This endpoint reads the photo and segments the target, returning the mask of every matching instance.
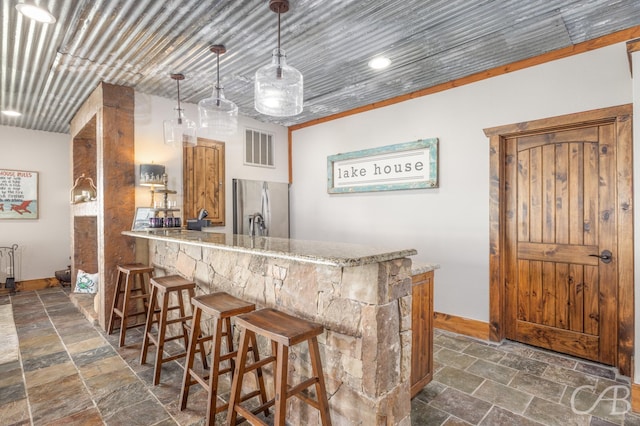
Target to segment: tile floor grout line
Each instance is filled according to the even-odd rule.
[[[45,305],[38,291],[36,293],[42,304],[43,308],[57,335],[63,347],[74,367],[79,378],[82,383],[82,385],[90,399],[92,404],[100,415],[102,422],[106,425],[100,410],[95,401],[88,387],[87,386],[83,377],[67,346],[59,332],[57,324],[53,320],[50,315],[46,305]],[[77,310],[70,300],[67,302]],[[60,420],[65,417],[61,417],[60,419],[54,419],[54,421]],[[57,305],[68,303],[66,302],[64,302]],[[68,296],[63,290],[64,294]],[[26,386],[26,380],[25,382],[25,388]],[[85,411],[87,409],[79,411]]]
[[[180,424],[176,419],[155,394],[146,384],[144,381],[121,355],[116,348],[107,338],[108,334],[98,326],[100,324],[91,324],[92,326],[101,337],[105,343],[113,349],[115,353],[133,375],[139,383],[143,385],[148,394],[160,405],[172,421],[173,420],[176,424]],[[93,401],[98,411],[104,424],[108,425],[100,409],[94,401]],[[161,423],[167,419],[163,419],[158,421],[156,424]],[[65,350],[71,355],[65,344]],[[86,386],[84,378],[82,378],[83,384]],[[93,396],[90,392],[89,394],[93,400]],[[79,370],[79,375],[83,377],[80,372]],[[73,306],[77,309],[77,307]]]
[[[460,371],[455,375],[464,382],[466,376],[474,374],[466,370],[480,360],[487,361],[485,370],[475,366],[475,371],[481,372],[485,377],[480,376],[480,383],[471,391],[460,391],[454,387],[448,386],[434,378],[432,386],[419,398],[420,404],[412,404],[422,420],[421,425],[463,424],[471,426],[493,422],[491,426],[525,424],[530,421],[540,425],[553,426],[574,424],[572,420],[582,425],[589,424],[615,424],[620,426],[625,418],[627,426],[640,424],[638,416],[628,412],[621,418],[609,416],[606,405],[599,410],[581,415],[571,413],[571,406],[568,399],[574,384],[595,382],[597,388],[590,394],[580,400],[590,406],[590,401],[597,396],[598,390],[616,384],[630,387],[628,383],[610,378],[613,370],[607,366],[601,370],[586,368],[580,371],[582,360],[567,358],[573,363],[557,362],[555,355],[530,347],[509,351],[511,343],[507,342],[503,347],[486,345],[497,352],[480,349],[474,344],[475,340],[468,339],[464,336],[452,334],[451,340],[445,334],[444,346],[437,345],[438,351],[446,350],[452,352],[442,352],[442,357],[449,362],[448,355],[465,355],[456,361],[463,367],[454,367],[434,361],[434,374],[446,366]],[[54,329],[52,335],[61,340],[62,348],[72,360],[75,371],[70,370],[72,374],[78,374],[82,380],[82,374],[70,352],[68,345],[76,352],[75,356],[89,346],[101,348],[106,358],[111,356],[113,349],[118,356],[111,361],[115,365],[117,361],[124,362],[128,368],[122,368],[122,374],[136,384],[141,383],[147,393],[143,396],[150,405],[158,404],[163,409],[156,412],[163,420],[155,420],[160,417],[149,418],[147,424],[157,426],[174,422],[181,426],[195,425],[200,414],[183,416],[175,407],[175,396],[171,396],[162,389],[156,390],[147,379],[150,371],[146,368],[138,369],[136,355],[139,355],[138,341],[141,335],[136,331],[129,349],[119,350],[118,344],[113,335],[109,336],[98,326],[93,324],[85,329],[80,320],[76,320],[76,311],[66,307],[66,302],[59,302],[58,291],[38,292],[38,296],[30,296],[21,300],[19,305],[12,305],[12,309],[16,308],[22,314],[19,318],[21,334],[28,338],[31,329],[38,330],[47,328],[52,325]],[[508,380],[507,384],[494,382],[507,388],[497,387],[491,393],[480,391],[481,387],[493,382],[491,373],[494,365],[501,367],[495,377],[501,379],[508,377],[501,368],[514,368],[509,365],[500,364],[509,353],[523,359],[509,358],[511,365],[518,365],[515,375]],[[33,408],[39,413],[37,403],[32,408],[26,386],[26,376],[22,357],[23,353],[19,350],[20,364],[27,405],[23,405],[22,414],[25,425],[29,422],[33,425]],[[482,402],[477,406],[475,402],[465,411],[459,411],[462,407],[456,407],[456,395],[452,389]],[[76,322],[80,328],[76,331],[90,336],[89,329],[98,332],[102,337],[90,345],[76,346],[74,341],[78,339],[80,344],[87,339],[83,336],[74,337]],[[524,374],[556,384],[549,388],[547,382],[528,380],[524,382],[514,381],[515,377]],[[504,405],[501,399],[516,392],[522,392],[515,405],[508,401]],[[171,361],[178,365],[170,367],[173,373],[184,373],[180,361]],[[30,318],[33,315],[31,309],[35,315],[44,314],[40,323],[31,325]],[[98,424],[98,417],[104,424],[112,426],[105,421],[98,408],[94,422]],[[554,395],[561,390],[558,400],[550,400],[546,397],[537,395]],[[83,381],[84,386],[94,388],[89,381]],[[523,385],[526,390],[512,387],[512,385]],[[448,394],[448,399],[443,399],[439,396],[444,393]],[[82,354],[82,359],[86,359],[92,353]],[[470,417],[466,414],[474,411],[475,415]],[[51,396],[57,393],[54,385]],[[16,371],[15,379],[19,378],[20,372]],[[499,401],[501,405],[494,404],[491,400]],[[122,413],[119,418],[111,419],[115,422],[122,418]],[[129,403],[128,399],[124,398],[122,403]],[[520,418],[521,422],[508,419]],[[458,413],[457,415],[450,413],[449,409]],[[488,399],[477,396],[478,392]],[[63,333],[68,343],[62,340]],[[91,397],[95,405],[98,400]],[[471,421],[462,420],[463,417],[471,419]],[[32,364],[26,358],[27,366]],[[454,404],[449,406],[441,404],[443,403]],[[494,387],[486,386],[488,391]],[[148,398],[149,392],[154,398]],[[448,380],[448,375],[441,378]],[[29,303],[35,306],[29,308]],[[25,345],[25,351],[30,349]],[[23,352],[28,357],[29,352]],[[78,362],[84,362],[78,357]],[[88,372],[83,365],[83,371]],[[70,419],[73,413],[68,413]],[[23,306],[26,310],[20,311]],[[87,407],[85,410],[94,410]],[[440,406],[449,408],[436,408]],[[166,405],[161,402],[166,400]]]
[[[476,424],[476,425],[480,425],[484,419],[488,417],[490,412],[491,412],[496,405],[492,403],[491,407],[487,411],[484,415]]]
[[[18,358],[20,366],[25,394],[29,415],[30,426],[34,426],[33,416],[30,398],[29,399],[26,377],[24,369],[23,361],[22,356],[22,352],[20,349],[20,339],[18,334]],[[14,326],[16,329],[17,334],[17,327],[15,323],[14,305],[12,299],[13,296],[10,295],[9,298],[11,304],[12,314],[14,314]]]
[[[180,424],[155,394],[146,384],[144,381],[124,358],[117,349],[108,339],[109,334],[100,328],[99,324],[91,324],[92,326],[101,337],[105,343],[113,349],[115,353],[139,383],[143,385],[148,394],[159,404],[169,417],[172,420],[178,425]],[[108,425],[99,407],[96,407],[104,424]],[[167,420],[165,419],[157,421],[157,424]],[[127,346],[125,341],[124,347]],[[127,407],[123,407],[120,409],[124,409]],[[121,410],[117,410],[114,414]],[[83,385],[84,383],[84,377],[83,379]]]
[[[519,414],[505,408],[505,410],[510,411],[517,415],[521,415],[525,418],[538,423],[543,423],[549,426],[548,422],[524,414],[530,407],[535,398],[547,401],[552,404],[567,407],[562,401],[567,391],[571,387],[567,384],[562,382],[554,381],[552,377],[542,376],[549,371],[551,358],[540,356],[533,356],[537,353],[533,352],[528,354],[522,358],[533,360],[542,364],[544,368],[540,374],[533,374],[525,370],[515,369],[516,373],[505,386],[510,387],[518,373],[528,374],[549,381],[559,384],[562,391],[558,400],[551,400],[546,397],[534,395],[522,389],[517,389],[527,396],[528,400],[521,414]],[[595,380],[596,384],[601,380],[610,380],[615,381],[603,375],[592,374],[591,372],[583,371],[578,370],[581,360],[574,360],[570,358],[564,357],[572,362],[571,368],[560,365],[559,368],[566,371],[579,374],[588,380]],[[500,360],[496,361],[483,358],[478,358],[472,355],[470,356],[495,364],[511,368],[500,363],[509,352],[497,349],[504,353]],[[599,417],[589,413],[585,418],[587,422]],[[461,371],[469,372],[469,368],[474,365],[476,361],[472,361],[471,364],[461,369]],[[490,403],[492,402],[476,396],[477,388],[470,395]],[[450,347],[443,346],[444,349],[455,351],[458,350]],[[514,355],[523,356],[519,353],[512,352]],[[493,403],[491,409],[498,406]],[[452,414],[445,412],[448,416]],[[541,354],[546,354],[546,352],[541,352]],[[610,419],[605,419],[605,421],[610,421]],[[445,391],[441,390],[439,394]],[[538,348],[531,348],[535,350]]]
[[[97,325],[93,325],[106,342],[109,345],[113,348],[116,353],[139,382],[144,386],[147,391],[158,403],[164,410],[167,414],[176,424],[176,425],[180,425],[180,423],[165,406],[159,398],[147,385],[144,381],[138,374],[124,358],[111,342],[107,338],[108,334]],[[172,361],[172,363],[176,363],[178,366],[182,367],[177,360]],[[165,418],[164,420],[160,420],[153,425],[158,424],[166,420]],[[127,347],[126,341],[124,347]],[[166,355],[169,355],[168,351]]]

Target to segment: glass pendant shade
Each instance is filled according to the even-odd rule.
[[[302,112],[303,108],[303,76],[298,70],[286,64],[286,57],[284,49],[274,49],[271,63],[258,69],[255,74],[254,105],[256,110],[261,113],[272,116],[283,117],[296,115]]]
[[[197,145],[196,128],[196,123],[184,116],[180,103],[180,87],[179,82],[185,78],[183,74],[170,74],[171,78],[176,81],[177,86],[178,104],[176,109],[177,115],[175,119],[164,121],[164,140],[165,144],[178,147],[182,147],[184,145]]]
[[[234,135],[237,131],[238,123],[238,108],[235,103],[225,98],[222,87],[215,87],[213,91],[212,97],[201,100],[198,104],[199,115],[200,119],[200,126],[204,134],[208,137],[218,139]]]
[[[45,8],[37,6],[31,2],[24,2],[24,3],[15,4],[15,8],[23,15],[28,18],[44,24],[52,24],[56,22],[56,18]]]
[[[223,89],[220,85],[220,55],[225,53],[226,49],[224,45],[214,45],[210,47],[210,51],[216,54],[216,83],[211,97],[203,99],[198,103],[198,107],[201,131],[206,137],[220,140],[224,140],[232,135],[236,134],[238,125],[238,108],[236,104],[225,98]]]
[[[164,138],[165,144],[173,146],[180,147],[184,145],[197,145],[196,128],[196,122],[184,117],[182,111],[178,109],[178,114],[177,118],[170,120],[164,120]]]

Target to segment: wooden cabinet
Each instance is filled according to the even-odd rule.
[[[225,225],[225,143],[198,137],[198,145],[190,147],[184,147],[183,164],[184,223],[189,219],[197,218],[199,211],[204,208],[208,213],[207,218],[215,225]]]
[[[434,271],[423,272],[412,277],[412,348],[411,371],[411,396],[412,398],[427,384],[432,380],[433,374],[433,287]]]

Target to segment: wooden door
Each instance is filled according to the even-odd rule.
[[[183,156],[183,171],[184,219],[190,219],[197,218],[199,211],[204,208],[208,213],[207,218],[215,225],[225,225],[225,144],[221,142],[198,138],[198,144],[194,146],[185,146]]]
[[[485,133],[491,137],[490,252],[490,293],[491,339],[507,338],[620,367],[621,374],[630,374],[633,340],[633,232],[631,106],[625,105],[581,113],[486,129]]]
[[[609,364],[615,364],[617,333],[617,290],[616,267],[617,250],[615,215],[607,213],[615,210],[615,124],[608,124],[509,138],[506,142],[507,161],[505,173],[507,186],[511,189],[507,209],[517,214],[507,219],[506,235],[509,264],[506,275],[508,282],[506,302],[508,321],[507,338]],[[596,257],[606,250],[611,258],[603,259]]]

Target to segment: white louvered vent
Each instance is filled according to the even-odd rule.
[[[249,165],[265,167],[274,167],[273,142],[273,135],[259,131],[250,129],[246,129],[245,134],[245,164]]]

